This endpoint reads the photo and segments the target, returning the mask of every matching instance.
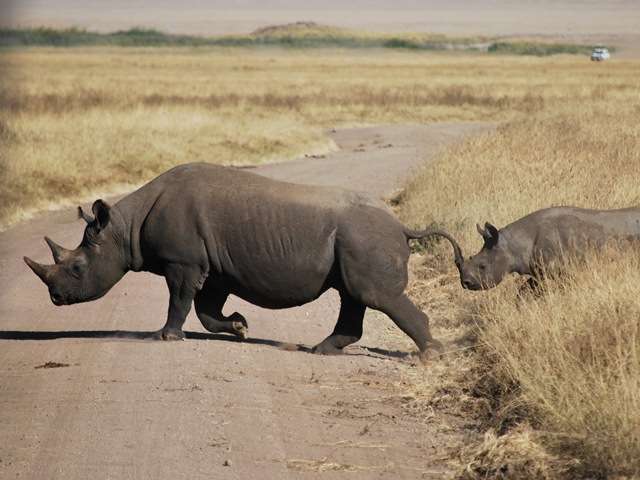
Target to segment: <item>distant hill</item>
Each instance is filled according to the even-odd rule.
[[[315,22],[303,21],[296,22],[280,25],[271,25],[254,30],[251,34],[253,36],[272,36],[295,35],[320,35],[343,34],[346,30],[341,28],[326,26],[328,25],[322,25]]]

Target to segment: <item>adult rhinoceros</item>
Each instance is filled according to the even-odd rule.
[[[166,172],[112,206],[99,199],[92,206],[93,217],[80,212],[87,224],[81,244],[74,250],[66,250],[45,237],[53,253],[55,265],[41,265],[26,257],[25,261],[48,287],[52,302],[58,306],[93,300],[102,296],[129,271],[148,271],[165,277],[170,295],[167,322],[155,337],[165,340],[184,339],[182,328],[193,301],[198,317],[209,332],[228,332],[245,338],[248,324],[238,312],[226,317],[222,312],[227,296],[233,294],[259,306],[274,309],[298,306],[314,300],[329,288],[337,289],[341,298],[340,312],[333,333],[315,347],[314,352],[323,354],[340,353],[342,348],[361,339],[363,319],[366,307],[382,311],[424,351],[429,347],[441,348],[441,344],[431,336],[427,317],[403,294],[407,281],[408,240],[435,234],[447,236],[443,231],[410,231],[388,212],[383,204],[362,194],[340,189],[292,184],[273,180],[245,171],[207,164],[186,164]]]

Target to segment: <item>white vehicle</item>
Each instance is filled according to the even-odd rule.
[[[603,47],[597,47],[592,50],[591,57],[590,57],[592,61],[601,61],[610,59],[610,54],[607,48]]]

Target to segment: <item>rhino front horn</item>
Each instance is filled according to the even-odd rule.
[[[36,262],[25,256],[23,259],[25,262],[38,277],[47,285],[49,266],[43,265]]]
[[[44,238],[50,249],[52,253],[55,263],[57,264],[64,259],[65,256],[68,255],[69,251],[63,247],[57,244],[52,240],[48,237],[45,236]]]

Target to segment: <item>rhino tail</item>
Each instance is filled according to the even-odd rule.
[[[405,234],[408,239],[421,239],[433,236],[438,236],[444,238],[449,241],[452,246],[454,254],[454,258],[456,266],[460,272],[464,262],[464,257],[461,248],[456,240],[448,232],[434,228],[429,228],[422,230],[412,230],[405,227]]]

